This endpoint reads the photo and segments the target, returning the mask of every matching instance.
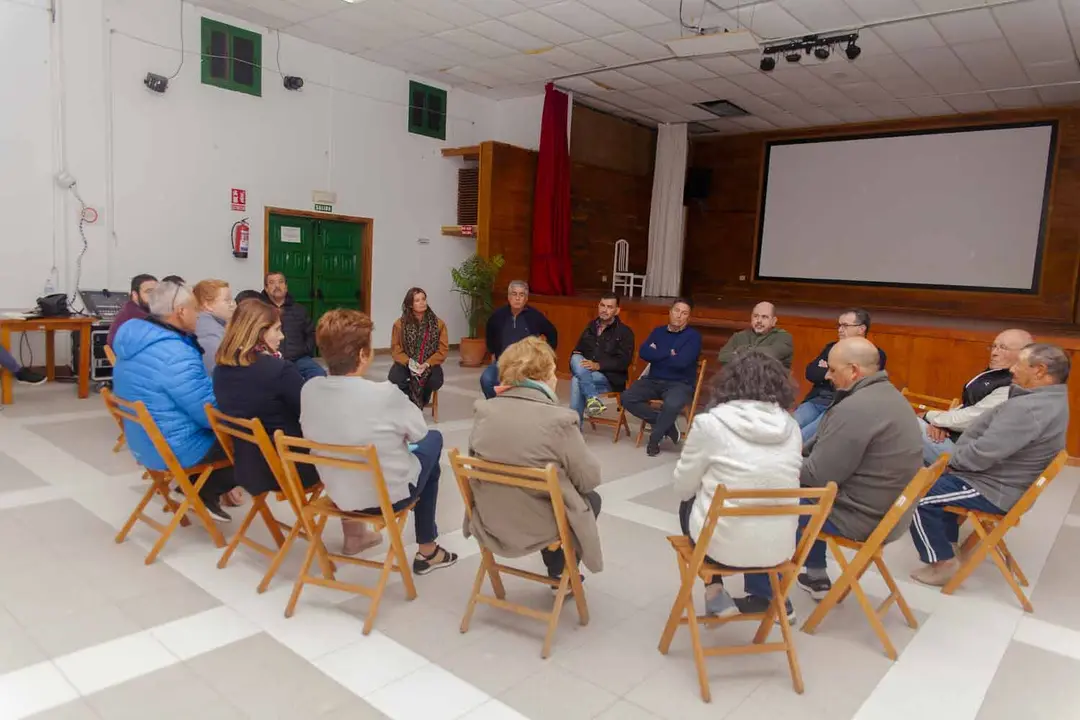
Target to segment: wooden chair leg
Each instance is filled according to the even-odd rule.
[[[1021,586],[1028,587],[1029,583],[1026,577],[1008,547],[1003,536],[997,547],[1002,556],[1004,561],[1018,581]]]
[[[916,629],[920,626],[917,620],[902,594],[892,574],[888,569],[880,552],[880,551],[874,556],[874,563],[883,579],[909,627]]]
[[[160,536],[153,546],[144,560],[145,565],[151,565],[154,561],[167,542],[171,535],[179,525],[181,520],[191,505],[191,500],[186,497],[177,510],[173,515],[170,521],[164,528]]]
[[[328,519],[325,515],[315,519],[314,530],[309,539],[309,544],[291,595],[285,610],[285,617],[290,618],[293,614],[307,577],[308,571],[317,551],[317,546],[322,544],[322,534]]]
[[[400,566],[400,574],[406,593],[406,599],[411,601],[417,597],[411,565],[407,556],[401,534],[404,525],[407,521],[407,516],[402,516],[396,531],[388,526],[387,532],[390,537],[391,551]]]
[[[115,542],[119,544],[124,542],[130,532],[139,519],[146,507],[157,493],[158,489],[155,481],[146,491],[143,497],[115,538]]]
[[[498,568],[493,555],[487,550],[482,550],[483,553],[487,553],[488,559],[487,564],[487,568],[494,594],[496,598],[501,600],[505,599],[506,594],[505,589],[500,576]]]
[[[676,555],[682,581],[679,591],[674,602],[662,635],[658,648],[661,654],[667,654],[676,631],[684,614],[685,607],[692,594],[695,578],[693,574],[689,573],[688,564],[682,560],[681,556]]]
[[[704,651],[701,641],[700,629],[691,593],[684,606],[687,622],[690,632],[692,648],[702,698],[705,703],[711,703],[711,689],[709,685]]]
[[[1029,613],[1033,612],[1033,607],[1020,585],[1017,579],[1005,561],[997,551],[990,554],[991,559],[998,569],[1014,593],[1024,610]]]
[[[118,453],[124,446],[126,439],[124,432],[122,431],[118,437],[116,441],[112,450],[113,453]]]
[[[978,538],[977,543],[972,551],[968,553],[962,561],[959,569],[940,591],[944,594],[952,594],[986,557],[991,551],[992,545],[989,541],[990,535],[982,524],[976,518],[973,523],[974,535]]]
[[[786,592],[781,586],[786,585],[790,588],[790,583],[780,583],[780,575],[777,571],[768,574],[773,596],[772,604],[779,623],[791,674],[794,689],[799,694],[804,693],[804,685],[797,657],[794,643],[785,608]]]
[[[639,448],[644,438],[645,429],[647,424],[643,420],[639,426],[639,430],[637,436],[635,444],[635,448]]]
[[[259,512],[260,504],[264,502],[264,495],[259,495],[253,499],[252,506],[246,514],[238,530],[232,537],[217,564],[218,569],[224,569],[227,565],[231,557],[242,541],[245,536],[248,529]]]
[[[892,660],[896,660],[898,656],[897,652],[875,608],[859,584],[860,577],[854,577],[851,586],[851,590],[883,647],[886,655]],[[862,572],[857,574],[861,576]]]
[[[561,612],[569,587],[571,574],[577,575],[577,568],[570,569],[568,566],[564,570],[556,591],[553,608],[550,614],[548,622],[548,627],[541,653],[541,658],[546,659],[550,656],[551,648]]]
[[[271,564],[257,588],[258,593],[264,593],[281,566],[291,547],[302,528],[300,522],[296,521],[279,550],[272,559]]]
[[[478,568],[471,593],[467,605],[460,627],[460,632],[464,633],[468,632],[471,621],[482,587],[484,578],[488,573],[488,558],[486,552],[482,548],[481,553],[481,562]]]

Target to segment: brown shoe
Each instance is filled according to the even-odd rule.
[[[944,587],[961,566],[959,562],[955,557],[935,565],[927,565],[911,573],[910,577],[917,582],[925,585],[937,587]]]

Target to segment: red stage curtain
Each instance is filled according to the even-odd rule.
[[[531,291],[538,294],[559,295],[573,295],[573,289],[570,250],[570,165],[567,130],[569,97],[550,84],[546,86],[534,196],[530,281]]]

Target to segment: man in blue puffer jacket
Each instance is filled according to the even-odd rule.
[[[131,402],[143,401],[182,467],[186,468],[226,458],[211,428],[204,407],[206,403],[216,404],[212,382],[205,369],[202,358],[203,352],[193,334],[198,312],[193,294],[187,287],[170,282],[161,282],[149,296],[149,318],[131,320],[122,326],[115,337],[113,348],[117,358],[113,379],[114,391],[118,397]],[[220,496],[235,487],[232,466],[213,471],[199,493],[208,510],[219,520],[228,521],[232,518],[220,507]],[[143,429],[131,422],[125,422],[127,443],[136,461],[148,469],[166,470],[164,461]]]

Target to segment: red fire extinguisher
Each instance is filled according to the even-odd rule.
[[[248,258],[249,236],[250,231],[247,218],[243,218],[232,226],[231,237],[232,255],[237,258]]]

